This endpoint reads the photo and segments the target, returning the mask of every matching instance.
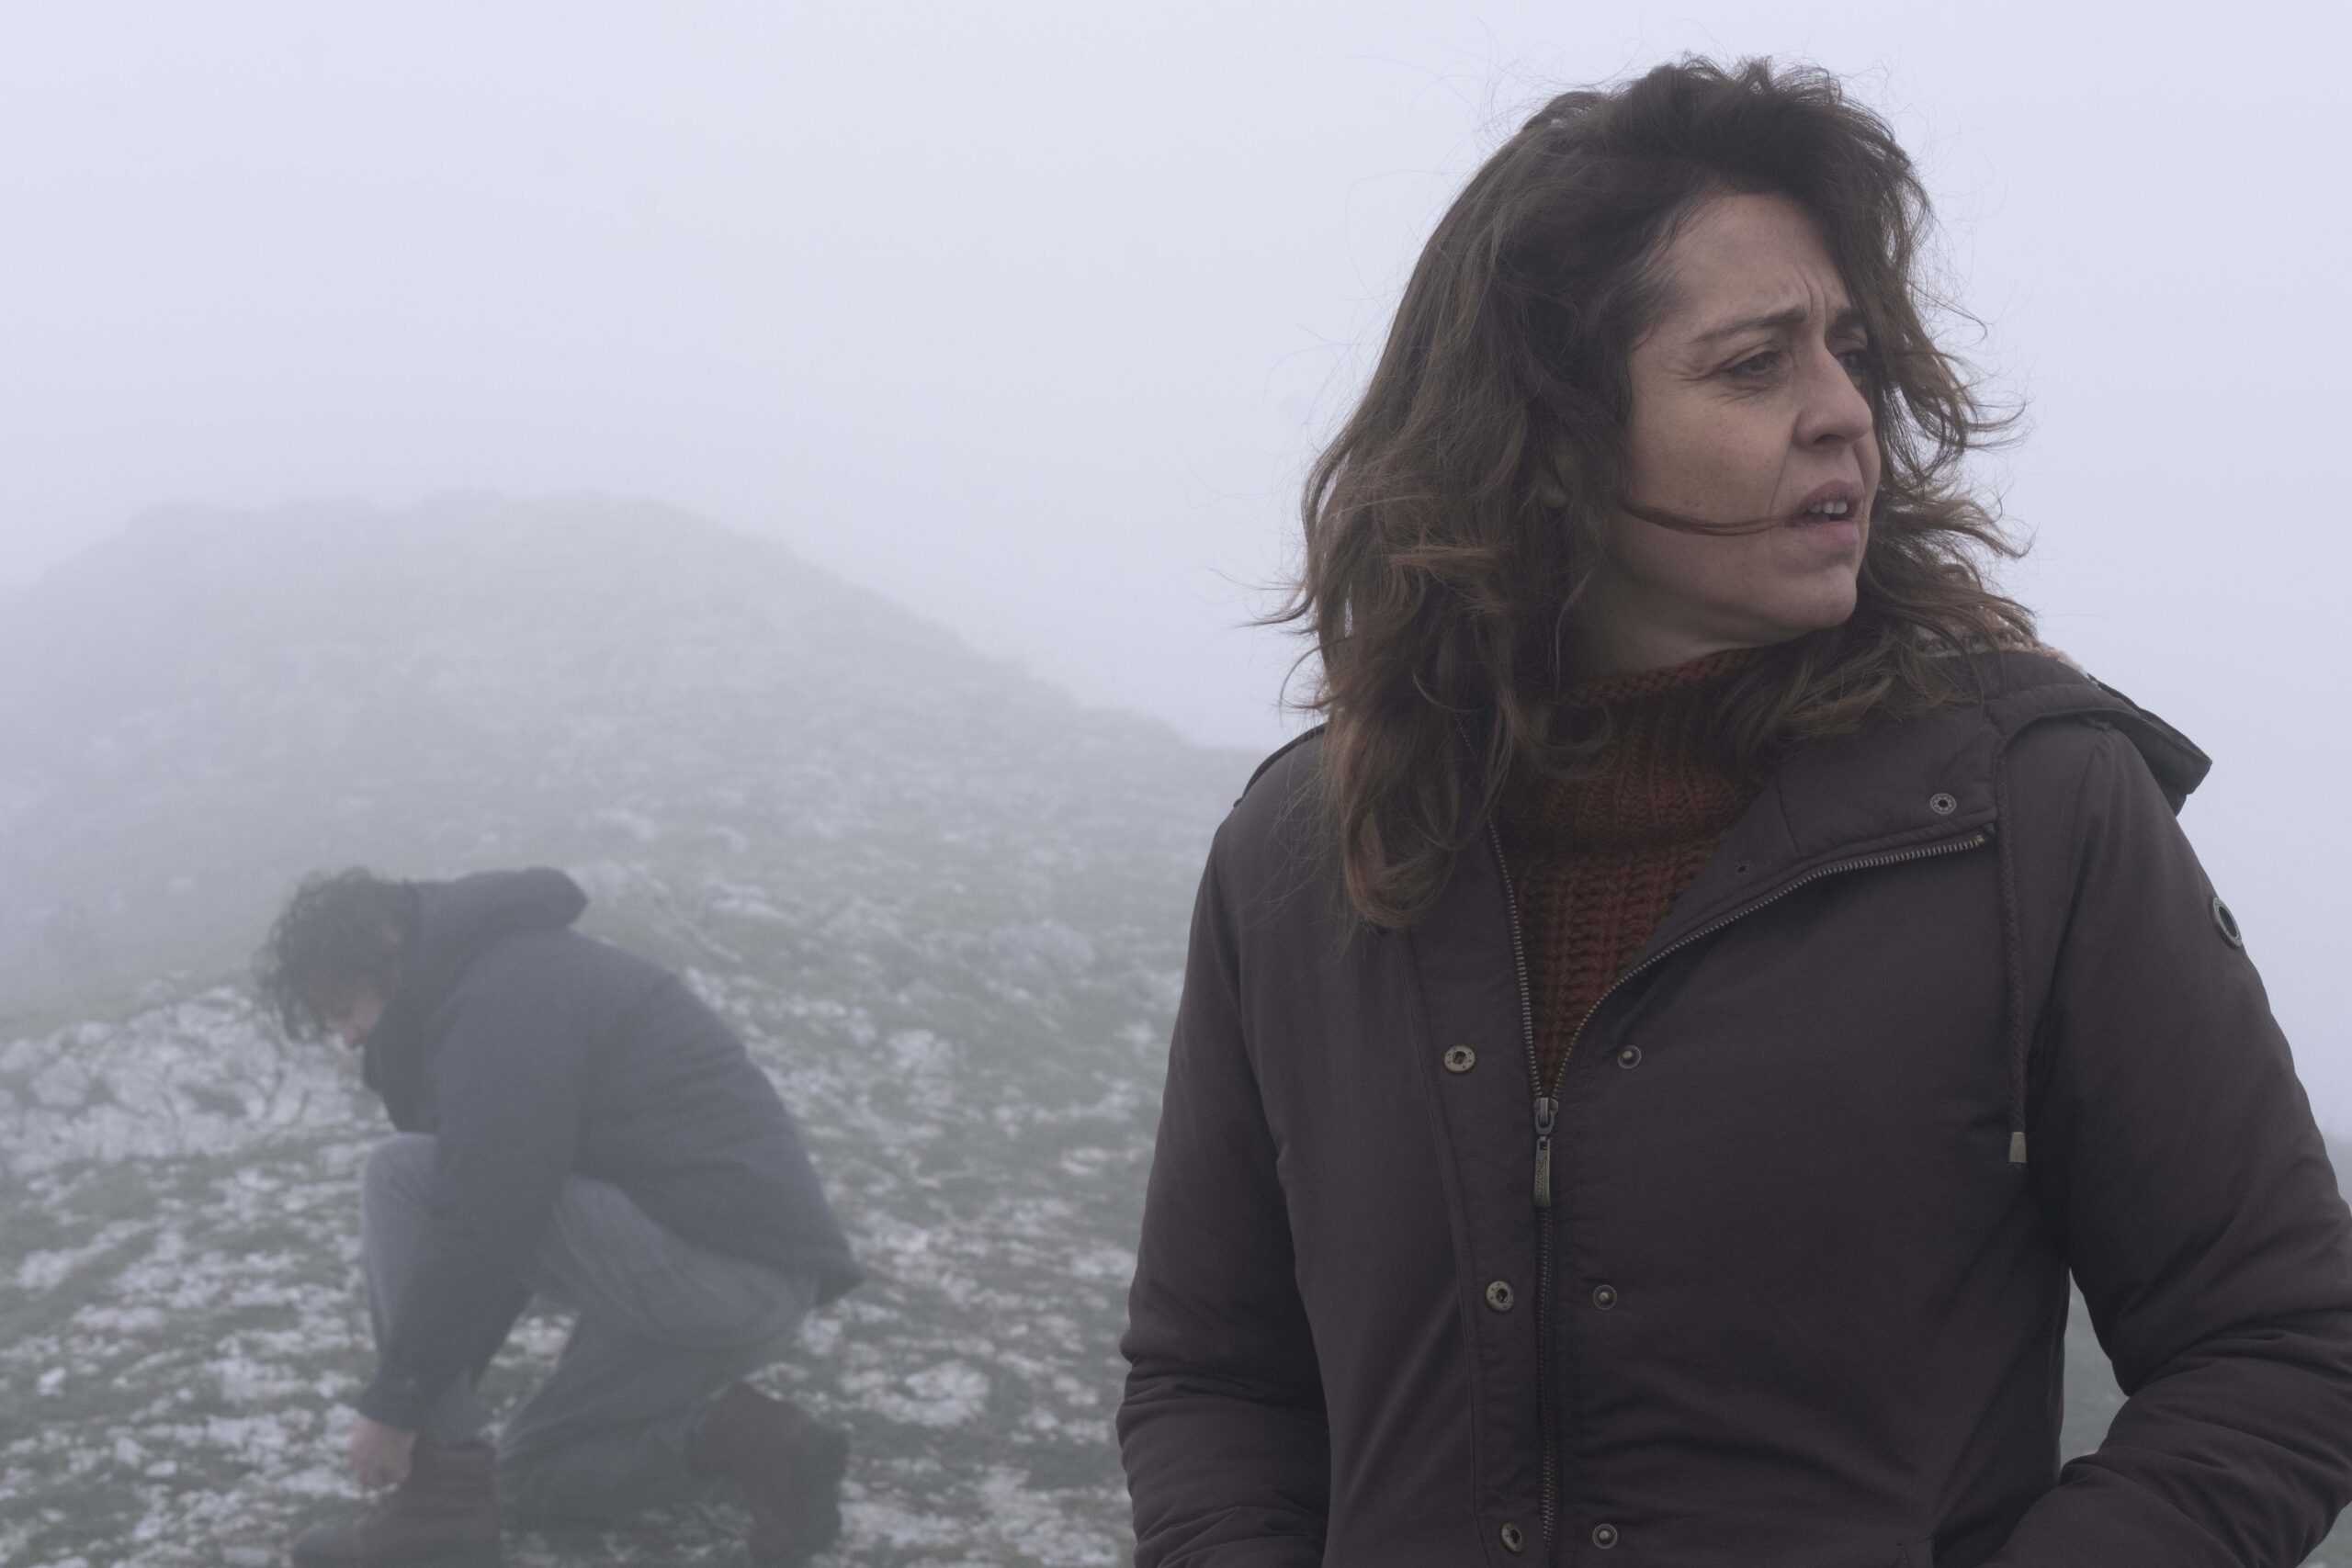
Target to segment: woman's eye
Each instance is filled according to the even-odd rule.
[[[1744,378],[1756,378],[1769,373],[1778,362],[1779,351],[1769,349],[1758,353],[1734,364],[1729,368],[1729,373],[1735,377]]]
[[[1859,379],[1868,377],[1873,370],[1872,352],[1866,346],[1844,350],[1838,356],[1852,376]]]

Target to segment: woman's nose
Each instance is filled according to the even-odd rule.
[[[1797,436],[1802,445],[1851,445],[1869,435],[1874,424],[1871,403],[1842,358],[1824,347],[1809,357],[1805,387],[1806,403]]]

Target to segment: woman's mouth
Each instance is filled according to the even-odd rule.
[[[1815,546],[1830,550],[1841,558],[1860,546],[1865,509],[1858,498],[1834,494],[1814,500],[1791,517],[1785,526]]]

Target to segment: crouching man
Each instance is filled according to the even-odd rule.
[[[846,1436],[740,1381],[785,1351],[809,1309],[847,1291],[860,1277],[783,1102],[729,1028],[667,970],[571,930],[587,899],[564,874],[540,870],[483,874],[447,883],[391,883],[357,871],[306,880],[278,919],[257,965],[262,993],[292,1035],[331,1034],[363,1054],[364,1076],[399,1131],[366,1161],[360,1245],[379,1362],[349,1447],[356,1479],[386,1493],[354,1516],[312,1529],[293,1549],[300,1568],[378,1568],[496,1562],[501,1519],[605,1521],[730,1483],[752,1515],[751,1556],[764,1565],[800,1563],[835,1536]],[[502,1426],[493,1450],[476,1383],[535,1292],[577,1314],[556,1369]]]

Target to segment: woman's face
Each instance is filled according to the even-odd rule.
[[[1882,466],[1870,406],[1861,390],[1869,338],[1817,227],[1805,209],[1787,196],[1736,194],[1709,198],[1684,226],[1663,257],[1667,287],[1660,319],[1631,353],[1625,498],[1635,505],[1707,522],[1781,521],[1762,531],[1724,536],[1685,533],[1616,512],[1604,521],[1603,563],[1576,616],[1581,665],[1592,674],[1660,667],[1725,649],[1770,645],[1843,622],[1854,609],[1857,578]]]

